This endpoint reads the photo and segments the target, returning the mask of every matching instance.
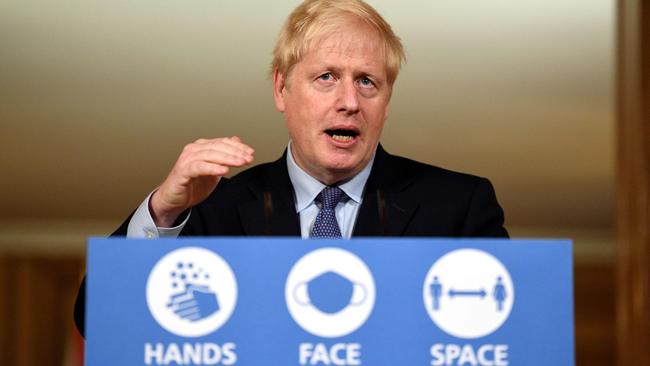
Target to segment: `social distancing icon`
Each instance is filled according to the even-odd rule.
[[[423,297],[426,310],[432,320],[440,329],[453,336],[461,338],[472,339],[485,336],[497,330],[508,318],[514,303],[514,286],[509,273],[503,264],[493,256],[483,251],[475,249],[459,249],[446,254],[437,260],[430,269],[425,279],[423,287]]]

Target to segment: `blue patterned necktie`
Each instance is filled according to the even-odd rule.
[[[313,238],[342,238],[341,231],[336,218],[335,211],[336,206],[340,202],[343,192],[338,186],[324,188],[316,198],[316,201],[321,201],[321,207],[312,229],[310,237]]]

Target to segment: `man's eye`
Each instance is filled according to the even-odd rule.
[[[329,81],[333,79],[332,74],[330,73],[327,73],[323,74],[318,78],[324,81]]]
[[[364,77],[360,79],[360,82],[362,86],[367,87],[373,86],[374,84],[368,77]]]

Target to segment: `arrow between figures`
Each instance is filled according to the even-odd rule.
[[[448,293],[449,297],[453,298],[457,296],[473,297],[477,297],[484,298],[487,294],[485,290],[481,289],[477,291],[468,291],[464,290],[458,291],[459,290],[450,289]]]

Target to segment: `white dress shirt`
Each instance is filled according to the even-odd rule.
[[[287,164],[289,176],[295,192],[295,202],[296,212],[299,213],[300,219],[301,235],[303,239],[309,238],[314,223],[320,209],[320,203],[315,202],[315,199],[326,186],[326,185],[315,179],[299,167],[295,162],[291,153],[291,143],[289,143],[289,150],[287,156]],[[352,235],[357,215],[363,199],[363,191],[371,170],[374,160],[374,154],[373,157],[363,170],[349,180],[342,182],[338,184],[339,188],[345,193],[344,197],[335,208],[337,221],[343,238],[349,239]]]

